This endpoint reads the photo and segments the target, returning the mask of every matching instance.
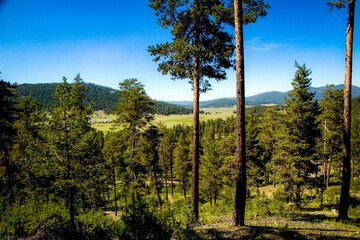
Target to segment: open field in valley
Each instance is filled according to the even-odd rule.
[[[178,124],[192,125],[193,121],[193,114],[189,114],[185,115],[167,115],[169,116],[161,115],[155,115],[155,120],[154,118],[153,124],[157,124],[162,123],[167,127],[171,127]],[[230,108],[203,108],[199,109],[205,113],[200,114],[200,121],[205,121],[211,119],[215,119],[220,118],[224,119],[231,116],[235,115],[234,110],[235,112],[235,106]],[[116,115],[110,114],[106,114],[102,111],[97,111],[92,115],[91,120],[98,121],[113,121],[116,119]],[[92,124],[92,128],[93,127],[101,131],[106,132],[113,129],[113,123],[100,123],[99,122]]]

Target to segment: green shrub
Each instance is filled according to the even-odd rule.
[[[259,194],[248,200],[246,204],[246,211],[248,215],[253,216],[265,216],[263,217],[271,216],[284,215],[284,210],[285,208],[289,208],[291,205],[277,199],[268,197],[264,194]]]
[[[341,190],[339,186],[332,186],[334,187],[330,187],[325,191],[324,192],[324,204],[326,205],[330,205],[330,206],[334,205],[338,205],[340,197],[340,192]]]
[[[356,192],[360,192],[360,179],[352,179],[350,187],[350,190]]]

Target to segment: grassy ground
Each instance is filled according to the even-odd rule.
[[[346,221],[337,221],[337,205],[332,203],[332,198],[334,191],[337,195],[340,186],[331,186],[324,194],[324,199],[330,199],[325,202],[323,209],[320,209],[320,204],[317,199],[303,202],[300,208],[295,208],[293,204],[287,204],[276,200],[271,197],[273,193],[280,186],[274,187],[271,185],[259,188],[260,193],[256,195],[255,191],[251,198],[247,200],[245,227],[232,227],[232,217],[233,203],[220,200],[216,206],[205,203],[200,203],[200,216],[199,223],[195,225],[195,230],[196,238],[191,239],[280,239],[360,239],[360,206],[349,208],[349,214],[350,220]],[[190,191],[187,192],[187,201],[179,205],[179,201],[184,201],[183,195],[175,188],[173,198],[171,195],[171,190],[169,186],[169,200],[172,206],[182,206],[183,208],[190,204]],[[360,192],[355,189],[351,191],[351,196],[358,196]],[[162,198],[165,202],[165,189],[162,189]],[[184,215],[180,213],[175,219],[184,218]],[[122,200],[119,200],[119,205],[121,205]]]
[[[310,201],[304,201],[299,209],[292,204],[287,204],[276,200],[271,197],[273,193],[277,188],[270,185],[259,189],[260,195],[252,197],[247,201],[245,227],[232,227],[232,211],[231,207],[216,209],[213,207],[203,205],[200,212],[201,223],[195,228],[201,239],[360,239],[360,206],[351,206],[348,213],[351,220],[343,221],[337,221],[338,214],[336,200],[332,194],[340,192],[340,186],[332,186],[324,192],[324,207],[320,210],[320,203],[317,198]],[[351,192],[351,196],[358,199],[360,197],[358,189],[353,188]],[[219,206],[225,206],[220,203]]]
[[[219,223],[201,225],[195,228],[202,239],[360,239],[360,226],[359,221],[337,222],[335,216],[324,215],[315,211],[304,211],[295,214],[291,217],[287,217],[275,216],[250,218],[245,221],[246,227],[231,227],[231,216],[224,216]]]
[[[192,125],[193,121],[193,114],[188,114],[186,115],[171,115],[167,116],[163,115],[155,115],[155,118],[153,122],[154,125],[161,123],[168,127],[171,127],[178,124]],[[200,121],[205,121],[211,119],[215,119],[220,118],[224,119],[233,115],[234,115],[235,107],[231,108],[203,108],[200,110],[204,111],[204,114],[200,114]],[[102,111],[97,111],[91,116],[91,120],[98,121],[108,121],[115,120],[116,116],[112,114],[106,114]],[[95,123],[95,124],[90,125],[98,130],[105,132],[112,130],[114,124],[110,123]]]

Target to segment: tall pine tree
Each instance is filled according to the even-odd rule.
[[[305,64],[301,66],[295,63],[296,71],[292,84],[293,90],[288,93],[289,98],[285,98],[286,103],[283,115],[282,126],[278,133],[275,152],[272,158],[273,167],[277,174],[276,178],[277,182],[284,184],[283,195],[287,201],[294,201],[299,205],[304,188],[311,187],[310,175],[316,171],[315,158],[316,151],[315,147],[317,139],[321,135],[316,123],[316,119],[318,114],[318,103],[314,99],[314,93],[309,93],[309,88],[311,84],[310,74],[311,70],[306,68]]]
[[[228,11],[224,6],[222,2],[218,0],[171,0],[167,1],[157,0],[150,0],[150,6],[155,10],[155,14],[159,17],[158,22],[163,28],[170,28],[170,31],[173,36],[173,41],[149,47],[149,52],[155,57],[154,61],[159,63],[158,70],[163,74],[169,74],[175,79],[189,79],[194,91],[194,103],[193,136],[192,191],[192,204],[193,214],[197,220],[199,214],[199,141],[199,92],[205,92],[211,88],[208,79],[215,79],[219,81],[226,79],[226,74],[225,70],[232,66],[231,58],[233,53],[232,36],[223,29],[223,16],[226,16]]]
[[[324,177],[324,183],[327,189],[329,183],[332,166],[334,159],[339,157],[341,152],[342,138],[343,108],[343,94],[341,90],[337,89],[333,90],[334,85],[328,85],[322,93],[324,97],[320,101],[320,107],[321,113],[319,117],[320,121],[323,138],[323,159],[322,174]]]
[[[104,167],[104,163],[101,151],[103,143],[103,134],[90,127],[90,116],[92,112],[92,105],[84,106],[83,102],[85,95],[85,89],[79,73],[74,80],[75,81],[71,86],[67,83],[67,79],[64,77],[63,82],[57,88],[54,94],[56,104],[53,110],[49,112],[49,128],[48,139],[50,150],[56,166],[56,180],[54,184],[58,196],[65,198],[70,215],[71,225],[71,229],[75,230],[75,216],[77,212],[77,205],[81,200],[83,209],[93,207],[100,207],[102,203],[102,184],[100,177],[103,173]]]
[[[245,130],[245,80],[244,57],[243,24],[256,22],[258,16],[264,16],[267,14],[266,9],[270,6],[262,0],[234,0],[234,14],[235,38],[236,60],[236,107],[237,111],[236,114],[236,124],[237,128],[236,135],[237,146],[236,155],[237,164],[236,171],[236,191],[234,208],[233,219],[233,224],[236,226],[244,226],[246,194],[246,145],[245,141],[246,137]]]
[[[154,109],[154,101],[147,95],[143,84],[136,79],[127,79],[120,83],[120,98],[115,112],[117,116],[116,122],[123,127],[128,139],[128,145],[126,162],[129,175],[129,179],[131,179],[130,190],[134,202],[135,200],[135,196],[139,196],[139,195],[144,184],[143,178],[140,182],[139,176],[140,172],[143,172],[144,165],[141,161],[140,156],[140,152],[136,150],[138,147],[137,142],[142,131],[147,124],[153,119]]]
[[[350,183],[351,173],[351,130],[351,93],[352,71],[353,42],[354,25],[355,15],[355,4],[356,0],[339,0],[337,1],[329,1],[326,3],[332,7],[330,8],[344,8],[348,5],[347,31],[346,32],[346,48],[345,71],[344,98],[344,120],[343,147],[344,151],[342,168],[342,178],[341,193],[339,205],[339,218],[344,219],[348,218],[349,198]]]

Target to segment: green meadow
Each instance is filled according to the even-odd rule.
[[[192,125],[193,121],[193,114],[181,115],[160,115],[156,114],[152,124],[159,124],[161,123],[167,127],[171,127],[179,124]],[[215,119],[220,118],[225,119],[235,114],[235,105],[234,107],[222,108],[202,108],[199,110],[204,112],[200,114],[200,121],[206,121],[210,119]],[[102,111],[97,111],[91,116],[91,120],[98,121],[113,121],[116,119],[116,115],[112,114],[106,114]],[[113,123],[95,123],[90,125],[100,131],[106,132],[115,129]]]

